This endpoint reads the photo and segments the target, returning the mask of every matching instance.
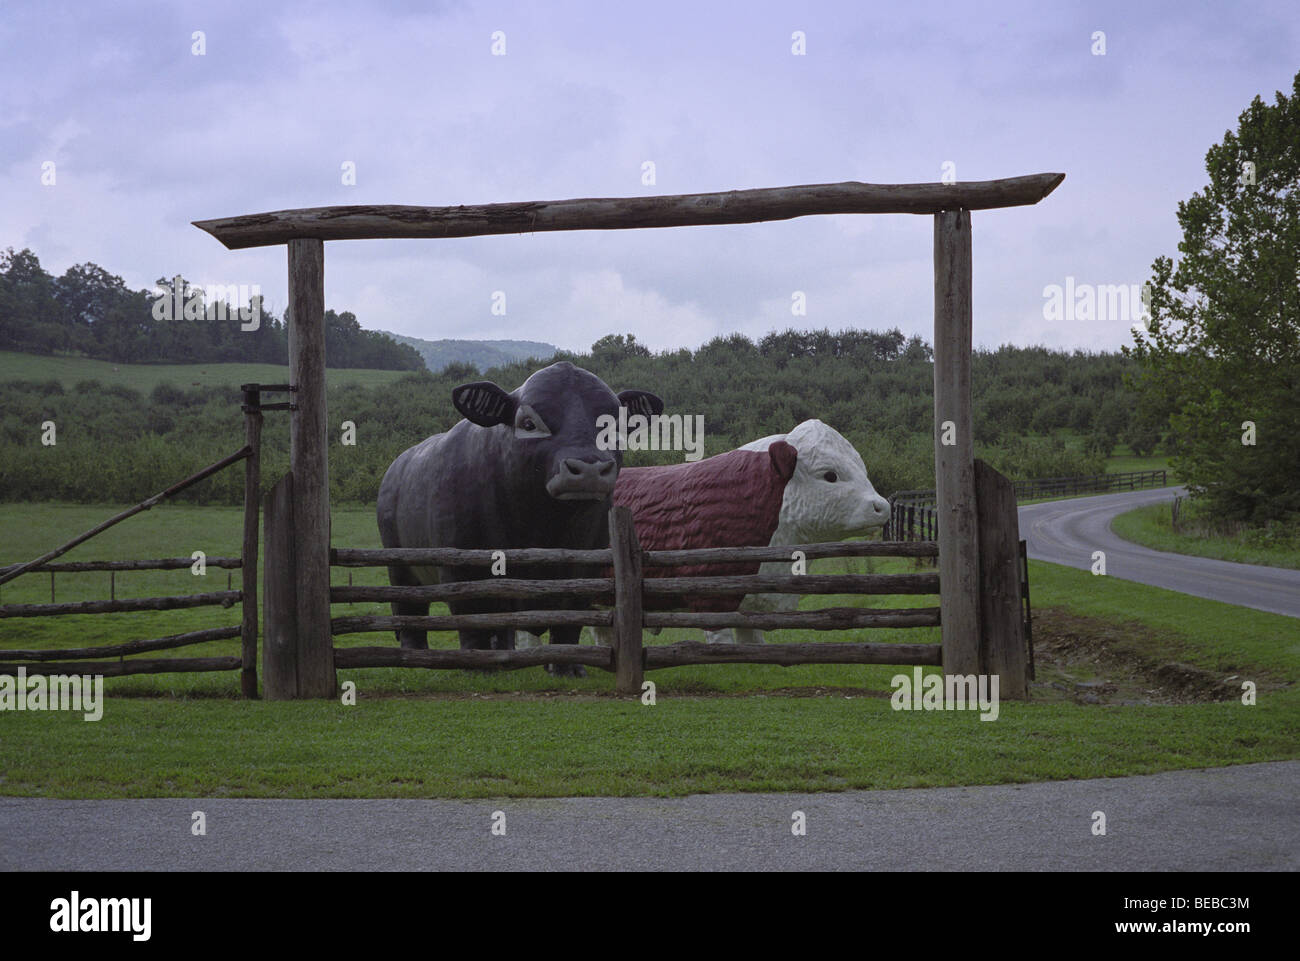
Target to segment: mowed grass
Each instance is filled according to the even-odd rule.
[[[168,383],[182,388],[236,386],[245,383],[283,384],[288,378],[288,367],[279,365],[230,363],[214,364],[124,364],[75,356],[46,356],[0,351],[0,381],[58,381],[68,390],[81,381],[94,380],[106,385],[124,386],[147,395],[157,384]],[[388,384],[409,372],[360,369],[330,369],[326,371],[327,387],[358,385],[369,388]]]
[[[1168,456],[1155,454],[1144,456],[1134,455],[1128,445],[1117,445],[1114,450],[1112,456],[1107,459],[1105,472],[1109,474],[1140,471],[1161,470],[1167,471],[1167,483],[1175,486],[1179,481],[1170,465]]]
[[[1166,503],[1142,507],[1119,515],[1110,523],[1114,532],[1125,539],[1156,550],[1206,557],[1241,563],[1300,569],[1300,529],[1278,523],[1267,529],[1244,529],[1234,534],[1213,532],[1191,519],[1187,524],[1188,529],[1173,531],[1171,505]]]
[[[706,665],[651,672],[658,694],[654,705],[613,696],[612,676],[596,670],[582,680],[552,678],[540,669],[492,674],[394,669],[340,672],[340,680],[357,683],[357,703],[241,701],[236,673],[107,678],[104,718],[91,724],[72,713],[0,712],[0,794],[63,797],[207,796],[308,797],[448,797],[681,794],[720,791],[805,791],[1011,782],[1118,775],[1299,757],[1295,680],[1300,662],[1300,621],[1031,561],[1034,606],[1057,606],[1131,625],[1132,643],[1210,670],[1258,678],[1262,691],[1255,707],[1232,702],[1171,707],[1092,707],[1067,703],[1003,703],[998,721],[984,723],[975,712],[894,712],[887,699],[890,678],[908,668],[840,665],[793,667]],[[68,556],[86,559],[236,553],[241,529],[238,508],[161,507],[128,521]],[[239,609],[0,620],[0,647],[72,647],[239,622]],[[0,563],[26,559],[108,516],[113,507],[3,504],[0,508]],[[204,582],[187,572],[118,575],[118,597],[224,588],[225,573],[210,569]],[[333,542],[343,547],[377,545],[371,511],[341,508],[334,513]],[[845,633],[783,632],[768,639],[938,641],[937,629]],[[107,597],[107,573],[56,576],[59,600]],[[3,602],[48,602],[49,575],[30,575],[0,589]],[[930,597],[809,599],[818,604],[931,605]],[[177,656],[238,653],[237,639],[171,652]],[[393,645],[391,634],[340,638],[348,645]],[[383,583],[381,570],[357,570],[354,583]],[[823,572],[866,568],[841,560],[821,562]],[[381,605],[337,605],[336,613],[384,610]],[[913,561],[872,564],[876,571],[912,569]],[[666,631],[649,643],[667,643],[693,633]],[[454,648],[455,635],[440,632],[430,643]]]

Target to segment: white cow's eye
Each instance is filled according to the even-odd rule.
[[[832,470],[833,471],[827,471],[823,476],[826,481],[833,483],[837,481],[838,479],[836,472]]]

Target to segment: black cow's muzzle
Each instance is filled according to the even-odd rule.
[[[546,484],[547,494],[558,500],[598,500],[613,495],[618,472],[616,462],[612,459],[593,462],[571,457],[561,459],[556,470]]]

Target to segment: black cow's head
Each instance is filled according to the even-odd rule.
[[[616,395],[599,377],[566,361],[554,364],[534,373],[511,394],[489,381],[460,385],[452,391],[453,404],[471,423],[512,433],[509,443],[511,466],[524,478],[543,480],[546,494],[558,500],[599,500],[612,496],[622,459],[620,451],[597,448],[597,419],[603,415],[617,417],[620,405],[628,408],[628,416],[639,414],[646,416],[662,413],[664,404],[655,394],[640,390],[626,390]]]

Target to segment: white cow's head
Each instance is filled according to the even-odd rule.
[[[876,492],[870,481],[862,458],[855,448],[838,432],[816,418],[801,423],[787,435],[774,435],[746,445],[744,449],[761,449],[776,440],[784,439],[798,451],[798,459],[794,475],[787,484],[779,522],[785,535],[806,543],[840,540],[862,534],[887,522],[890,515],[888,502]]]

